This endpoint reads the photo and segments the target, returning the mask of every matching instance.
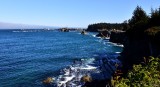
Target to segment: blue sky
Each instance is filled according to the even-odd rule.
[[[43,25],[51,26],[70,27],[87,27],[89,23],[90,24],[94,23],[103,22],[115,23],[115,22],[119,23],[130,18],[131,18],[133,11],[137,5],[141,6],[147,13],[150,13],[151,7],[154,8],[158,8],[160,5],[160,0],[0,0],[0,22],[14,23],[23,24]]]

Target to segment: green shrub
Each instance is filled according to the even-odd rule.
[[[118,79],[120,80],[115,80],[114,86],[117,87],[160,87],[160,62],[159,64],[160,60],[159,58],[157,58],[149,57],[149,61],[144,63],[146,64],[143,67],[141,64],[137,65],[133,65],[133,69],[132,70],[128,72],[127,76],[124,78]]]

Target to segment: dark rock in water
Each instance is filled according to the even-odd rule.
[[[95,36],[99,37],[103,37],[102,38],[106,37],[110,37],[111,34],[110,31],[101,31]]]
[[[84,35],[88,33],[84,30],[80,33]]]
[[[69,29],[65,28],[62,28],[61,31],[64,32],[69,32]]]

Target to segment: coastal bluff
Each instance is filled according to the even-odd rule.
[[[119,58],[122,62],[126,69],[131,69],[133,64],[139,64],[143,62],[144,60],[144,58],[148,58],[150,56],[156,57],[160,56],[159,53],[160,55],[160,38],[159,40],[160,36],[160,27],[154,27],[147,29],[142,33],[138,34],[139,33],[134,33],[133,35],[133,31],[131,32],[132,31],[128,32],[130,31],[127,32],[127,36],[124,42],[124,47],[120,57]]]
[[[115,30],[117,31],[112,31],[110,37],[109,41],[114,43],[123,44],[124,44],[124,42],[126,37],[126,33],[127,32],[123,31]]]

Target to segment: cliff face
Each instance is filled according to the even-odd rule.
[[[130,33],[126,32],[122,32],[112,31],[110,36],[110,40],[109,41],[111,42],[123,44],[124,46],[123,50],[119,58],[122,62],[124,66],[124,67],[128,69],[132,67],[133,64],[138,64],[144,61],[144,57],[152,56],[156,57],[160,55],[160,30],[156,31],[154,30],[153,32],[153,29],[151,33],[151,31],[147,31],[152,34],[150,35],[151,34],[146,34],[146,32],[144,33],[137,33],[137,32],[133,34],[133,32]],[[154,35],[153,33],[154,31]]]
[[[108,41],[115,43],[125,44],[124,43],[126,37],[126,33],[124,32],[112,31],[110,36],[110,40]]]
[[[126,39],[126,41],[125,41],[123,50],[121,54],[121,58],[123,65],[127,68],[131,68],[129,67],[133,65],[131,64],[137,64],[143,61],[143,57],[151,56],[150,55],[150,51],[148,41],[146,40],[140,39],[142,40],[136,40],[136,39],[134,40]]]
[[[146,34],[146,32],[142,35],[141,36],[139,35],[139,37],[135,37],[138,36],[138,34],[136,35],[137,34],[133,34],[136,36],[129,35],[131,36],[127,35],[123,45],[124,45],[124,47],[120,57],[119,57],[123,64],[125,68],[129,69],[134,64],[138,64],[144,61],[144,57],[148,58],[148,56],[151,56],[156,57],[160,55],[160,30],[158,31],[155,33],[155,30],[153,35],[153,32],[149,31],[147,32],[152,33],[152,35]]]

